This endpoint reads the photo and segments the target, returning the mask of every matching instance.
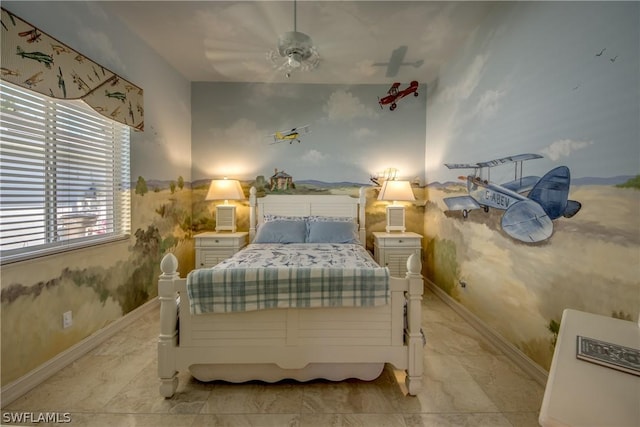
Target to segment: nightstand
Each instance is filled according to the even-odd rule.
[[[421,258],[421,242],[422,236],[416,233],[410,232],[373,232],[374,240],[374,255],[376,262],[382,266],[388,267],[391,275],[395,277],[404,277],[407,271],[406,266],[406,262],[410,255],[414,254]]]
[[[233,232],[229,233],[213,232],[204,232],[194,236],[195,240],[196,268],[206,268],[211,267],[228,258],[244,247],[247,243],[248,232]]]

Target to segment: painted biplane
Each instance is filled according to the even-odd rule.
[[[535,176],[522,176],[524,161],[542,158],[539,154],[521,154],[473,164],[444,164],[450,169],[474,169],[473,175],[458,177],[466,181],[468,195],[442,199],[450,211],[462,211],[463,217],[467,218],[469,211],[482,208],[486,212],[493,208],[505,211],[501,220],[502,230],[514,239],[528,243],[539,242],[548,239],[553,233],[553,221],[561,216],[571,218],[581,209],[581,203],[568,199],[570,183],[570,169],[565,166],[559,166],[546,173],[542,178]],[[501,184],[490,182],[490,171],[492,167],[514,162],[515,168],[514,180]],[[482,175],[487,170],[487,176]]]
[[[288,131],[279,131],[271,135],[272,138],[273,136],[273,140],[272,144],[288,141],[291,145],[293,141],[300,143],[300,136],[310,132],[310,125],[299,126]]]
[[[37,29],[33,28],[33,29],[25,31],[19,33],[17,34],[21,37],[25,37],[28,43],[31,43],[40,41],[40,39],[42,35],[43,34],[39,33]]]
[[[22,58],[34,60],[39,62],[43,64],[50,69],[54,61],[52,56],[42,52],[26,52],[18,45],[16,49],[16,54],[22,57]]]
[[[401,83],[397,82],[393,83],[388,91],[386,96],[378,100],[379,104],[382,110],[384,105],[390,105],[389,109],[392,111],[397,107],[397,101],[403,98],[412,93],[417,97],[418,93],[417,91],[419,84],[417,81],[412,81],[407,88],[400,90],[399,89]]]
[[[44,80],[41,76],[42,76],[43,72],[41,71],[36,73],[27,79],[23,82],[26,85],[30,88],[31,88]]]

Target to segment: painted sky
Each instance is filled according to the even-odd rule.
[[[257,175],[271,176],[275,169],[284,170],[296,180],[314,179],[329,182],[347,181],[358,183],[367,183],[371,174],[392,167],[398,168],[405,179],[424,178],[425,96],[409,97],[402,100],[395,111],[382,110],[378,104],[378,96],[384,96],[389,87],[378,85],[259,84],[207,83],[192,84],[192,113],[193,163],[192,176],[194,180],[224,176],[252,179]],[[272,133],[310,125],[310,133],[303,135],[300,142],[274,144]]]
[[[525,174],[541,175],[555,166],[568,165],[574,178],[637,175],[640,171],[640,65],[639,4],[635,2],[531,2],[502,9],[471,40],[465,51],[444,70],[433,97],[428,102],[426,171],[428,181],[453,181],[463,171],[446,169],[443,163],[473,163],[521,153],[536,153],[545,157],[525,163]],[[492,169],[492,179],[503,173],[506,179],[513,178],[513,167],[504,167]]]
[[[187,178],[192,168],[193,180],[223,175],[254,178],[256,170],[268,176],[276,167],[292,174],[297,179],[347,180],[366,183],[370,175],[387,167],[397,167],[404,179],[426,175],[426,182],[455,180],[461,171],[450,171],[442,164],[483,161],[524,152],[540,153],[546,158],[525,163],[525,173],[540,175],[555,166],[569,165],[573,177],[608,177],[640,173],[640,2],[512,2],[497,9],[452,62],[441,71],[439,80],[430,83],[428,103],[423,96],[403,100],[395,112],[381,111],[376,101],[389,87],[379,85],[339,86],[283,84],[248,85],[193,83],[189,105],[189,84],[144,47],[120,23],[111,19],[92,3],[65,2],[46,8],[47,3],[5,2],[12,9],[93,59],[145,88],[146,132],[132,134],[132,176],[163,179]],[[312,131],[299,146],[268,145],[268,136],[275,131],[310,123]],[[491,174],[512,177],[511,167]],[[187,128],[191,114],[192,129]]]

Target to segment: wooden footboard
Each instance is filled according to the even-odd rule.
[[[421,389],[423,342],[421,331],[421,304],[423,289],[420,259],[412,255],[407,262],[408,273],[405,278],[390,278],[391,299],[390,304],[380,307],[285,309],[275,309],[238,313],[226,313],[194,315],[190,314],[185,278],[179,278],[177,260],[172,253],[162,259],[158,289],[161,306],[160,333],[158,343],[158,374],[161,380],[160,393],[167,398],[173,396],[178,385],[177,372],[189,368],[195,377],[202,380],[222,379],[229,381],[244,381],[252,379],[271,381],[287,378],[306,380],[314,378],[338,379],[352,377],[369,379],[371,370],[364,368],[390,363],[399,369],[406,370],[406,384],[409,394],[415,395]]]

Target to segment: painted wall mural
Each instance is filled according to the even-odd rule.
[[[380,108],[377,98],[388,91],[389,85],[328,85],[306,84],[260,84],[193,82],[192,87],[192,177],[194,181],[224,177],[248,180],[260,175],[268,179],[278,170],[293,176],[297,182],[313,180],[326,183],[345,182],[359,184],[368,184],[370,176],[391,167],[398,169],[399,178],[414,180],[424,186],[424,165],[426,113],[426,95],[404,97],[395,112]],[[274,135],[278,132],[284,136],[295,128],[299,136],[274,144]]]
[[[467,218],[470,210],[481,209],[488,213],[490,208],[504,211],[501,220],[501,229],[512,238],[525,243],[536,243],[549,239],[553,232],[553,220],[562,217],[571,218],[581,209],[581,203],[568,199],[570,187],[570,170],[565,166],[559,166],[546,173],[542,178],[538,176],[523,176],[522,172],[525,161],[543,158],[537,154],[519,154],[489,161],[468,164],[450,163],[444,164],[450,169],[474,169],[473,174],[458,177],[466,181],[468,195],[443,198],[449,212],[461,211],[463,218]],[[515,167],[515,172],[512,180],[500,184],[490,180],[491,168],[510,163]]]
[[[385,230],[385,202],[376,202],[378,188],[370,179],[394,168],[398,179],[410,179],[414,184],[416,199],[424,200],[424,169],[426,96],[413,96],[417,85],[412,88],[394,111],[379,108],[378,97],[390,90],[387,85],[249,84],[194,82],[192,86],[192,138],[193,224],[195,232],[214,229],[213,204],[204,201],[209,180],[226,177],[242,180],[246,196],[250,186],[256,186],[259,196],[270,193],[287,194],[348,194],[357,198],[359,187],[372,186],[367,192],[367,246],[373,248],[371,232]],[[407,204],[407,229],[421,234],[423,228],[423,206]],[[241,229],[248,229],[248,209],[238,209],[238,224]]]
[[[493,13],[466,48],[445,70],[428,104],[426,162],[428,200],[425,215],[427,277],[544,368],[548,370],[563,309],[570,308],[636,321],[640,312],[640,137],[638,122],[640,115],[640,46],[639,3],[513,3]],[[523,197],[503,189],[525,189],[524,195],[545,209],[543,214],[536,206],[514,219],[530,221],[526,233],[509,231],[505,219],[509,209],[470,209],[492,204],[482,196],[500,197],[494,204],[509,204]],[[554,192],[542,198],[532,189],[549,170],[547,190]],[[527,153],[536,158],[524,161],[516,174],[510,156]],[[535,224],[536,211],[556,220]],[[474,168],[459,180],[456,165]],[[524,243],[531,231],[540,233],[537,242]],[[474,167],[477,172],[484,165],[482,182],[475,183]]]
[[[249,195],[250,188],[255,186],[257,196],[262,197],[268,194],[312,194],[316,195],[327,194],[348,195],[352,197],[359,197],[359,191],[363,185],[350,183],[332,183],[309,181],[296,182],[292,180],[285,180],[290,184],[281,188],[275,188],[262,176],[258,176],[254,179],[241,182],[245,196]],[[202,232],[215,230],[215,203],[204,199],[208,190],[208,179],[192,185],[192,223],[193,235]],[[365,244],[368,249],[373,250],[373,231],[385,231],[386,221],[386,207],[389,202],[378,202],[377,198],[380,187],[372,185],[366,185],[365,196],[366,200],[365,211],[365,218],[367,231]],[[425,188],[415,186],[411,187],[417,200],[414,204],[410,202],[400,202],[406,207],[406,224],[407,230],[420,234],[424,233],[424,220]],[[236,222],[239,230],[244,231],[249,230],[250,223],[249,214],[249,201],[229,201],[230,205],[235,203],[237,215]],[[195,264],[192,256],[189,269],[180,275],[185,275]]]

